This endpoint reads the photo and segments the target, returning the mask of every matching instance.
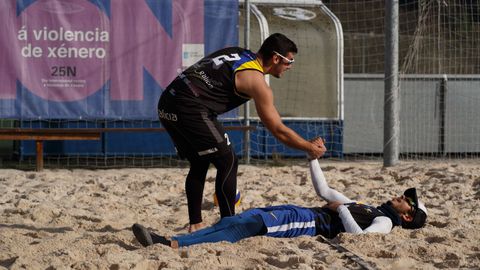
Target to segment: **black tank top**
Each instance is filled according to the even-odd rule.
[[[359,203],[351,203],[345,205],[347,206],[349,211],[356,222],[362,229],[363,230],[370,226],[375,218],[379,216],[384,216],[386,215],[375,207],[372,206]]]
[[[177,100],[182,102],[183,104],[193,102],[196,104],[201,104],[216,114],[222,114],[235,108],[248,101],[251,98],[238,92],[235,87],[235,73],[244,70],[256,70],[263,73],[263,69],[258,60],[256,54],[248,50],[237,47],[230,47],[215,52],[205,57],[181,73],[169,87],[176,88],[173,92]],[[176,89],[181,81],[186,89]]]
[[[317,214],[315,222],[317,234],[320,234],[328,238],[333,238],[341,232],[346,232],[338,213],[329,209],[325,207],[317,207],[315,208],[309,208]],[[356,222],[361,228],[363,230],[370,226],[375,218],[379,216],[385,216],[385,214],[376,208],[372,206],[367,205],[358,203],[349,203],[344,205],[346,205],[349,211]]]

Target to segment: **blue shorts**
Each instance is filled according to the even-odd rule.
[[[267,233],[265,235],[272,237],[286,238],[291,237],[295,237],[303,235],[316,236],[315,221],[316,214],[312,211],[310,209],[293,205],[280,205],[278,206],[274,206],[263,208],[256,208],[245,211],[238,215],[248,217],[246,216],[260,215],[267,229]]]

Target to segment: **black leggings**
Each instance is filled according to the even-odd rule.
[[[209,167],[212,162],[217,170],[215,185],[215,190],[220,210],[221,218],[235,215],[235,202],[237,181],[238,159],[233,151],[229,151],[222,155],[210,158],[189,159],[190,163],[190,170],[187,176],[185,186],[188,204],[188,208],[190,224],[194,224],[202,222],[201,207],[203,197],[203,193],[206,176]]]

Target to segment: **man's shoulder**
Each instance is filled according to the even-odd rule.
[[[229,47],[225,47],[221,49],[216,50],[215,53],[227,52],[228,51],[235,51],[239,52],[247,50],[246,49],[236,46],[233,46]]]
[[[241,47],[233,46],[231,47],[227,47],[220,49],[217,50],[210,54],[210,55],[215,56],[226,54],[231,54],[236,53],[244,56],[248,56],[250,58],[256,58],[256,54],[253,52],[247,49]]]

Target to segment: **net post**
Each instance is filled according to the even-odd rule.
[[[398,54],[398,48],[399,44],[398,40],[399,20],[399,4],[398,0],[385,0],[385,79],[384,90],[385,94],[384,99],[384,135],[383,158],[384,167],[394,166],[398,162],[399,154],[399,131],[400,127],[399,114],[399,107]]]
[[[250,0],[245,0],[245,15],[244,38],[244,46],[246,49],[250,49]],[[243,158],[246,164],[250,164],[250,130],[246,129],[244,132],[244,158]],[[251,102],[247,101],[244,106],[244,126],[249,127],[250,125],[250,103]]]
[[[439,146],[438,150],[441,156],[444,157],[446,156],[445,141],[445,133],[446,133],[445,129],[446,109],[446,101],[447,85],[448,77],[447,79],[447,74],[444,74],[439,84],[439,139]]]

